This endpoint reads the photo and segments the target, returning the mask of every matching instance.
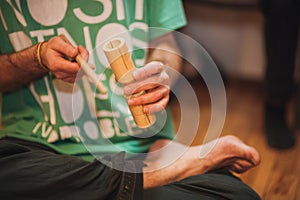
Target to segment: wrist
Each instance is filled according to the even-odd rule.
[[[38,64],[38,66],[46,71],[49,71],[49,68],[43,63],[42,54],[42,48],[45,43],[45,41],[41,42],[40,41],[37,45],[36,52],[36,56]]]

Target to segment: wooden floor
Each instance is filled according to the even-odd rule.
[[[270,149],[266,144],[263,128],[263,96],[262,85],[259,83],[253,83],[237,81],[227,81],[226,85],[227,103],[227,115],[222,133],[222,135],[231,134],[236,135],[246,143],[256,148],[259,152],[261,156],[261,164],[257,167],[239,176],[243,181],[249,185],[265,200],[300,200],[300,143],[299,139],[300,135],[300,131],[295,131],[298,142],[296,146],[290,150],[281,151]],[[201,113],[200,124],[198,132],[193,144],[202,144],[210,119],[210,101],[206,89],[201,81],[193,80],[191,83],[198,97]],[[172,111],[174,114],[175,126],[179,124],[180,120],[180,110],[176,99],[171,102]],[[291,114],[295,109],[290,106]],[[289,118],[292,123],[293,113]]]

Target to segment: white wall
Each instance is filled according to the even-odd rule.
[[[185,1],[185,6],[188,24],[182,31],[196,40],[210,53],[215,61],[226,75],[236,77],[255,80],[262,80],[264,73],[265,59],[263,37],[263,17],[260,11],[254,8],[250,9],[225,8],[205,5],[193,2]],[[196,52],[194,57],[197,58]]]

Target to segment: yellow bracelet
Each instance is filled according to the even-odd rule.
[[[48,71],[49,71],[48,67],[44,65],[43,64],[41,58],[41,54],[40,50],[41,52],[41,47],[45,42],[44,40],[43,42],[39,42],[37,46],[37,51],[36,52],[38,64],[44,69]]]

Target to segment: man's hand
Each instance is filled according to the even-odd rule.
[[[53,74],[59,79],[69,82],[73,82],[77,79],[75,78],[79,78],[84,74],[80,73],[77,77],[80,67],[76,62],[69,61],[73,58],[79,53],[83,58],[87,60],[88,56],[88,51],[81,46],[76,48],[69,44],[60,37],[57,36],[44,43],[37,49],[38,45],[34,45],[18,52],[8,54],[4,54],[0,55],[0,92],[6,92],[14,90],[19,88],[46,75],[48,71],[40,65],[37,59],[37,50],[41,51],[40,52],[40,62],[49,69],[49,71]],[[90,66],[93,68],[95,66]]]
[[[142,91],[145,91],[146,93],[137,97],[133,96],[129,98],[128,103],[129,106],[133,106],[144,105],[143,108],[144,113],[148,113],[148,114],[161,111],[165,108],[169,100],[170,86],[169,88],[170,79],[164,68],[164,65],[160,62],[156,61],[152,61],[141,68],[134,70],[133,76],[136,81],[132,83],[128,84],[124,86],[124,94],[127,96],[133,95]]]
[[[89,54],[87,50],[84,47],[80,46],[76,48],[69,44],[64,40],[60,37],[54,37],[41,46],[41,58],[42,62],[49,70],[53,74],[59,79],[72,83],[78,78],[78,74],[80,67],[79,63],[73,62],[65,58],[75,58],[78,53],[85,59],[87,59]],[[79,76],[80,77],[82,76],[82,72]]]

